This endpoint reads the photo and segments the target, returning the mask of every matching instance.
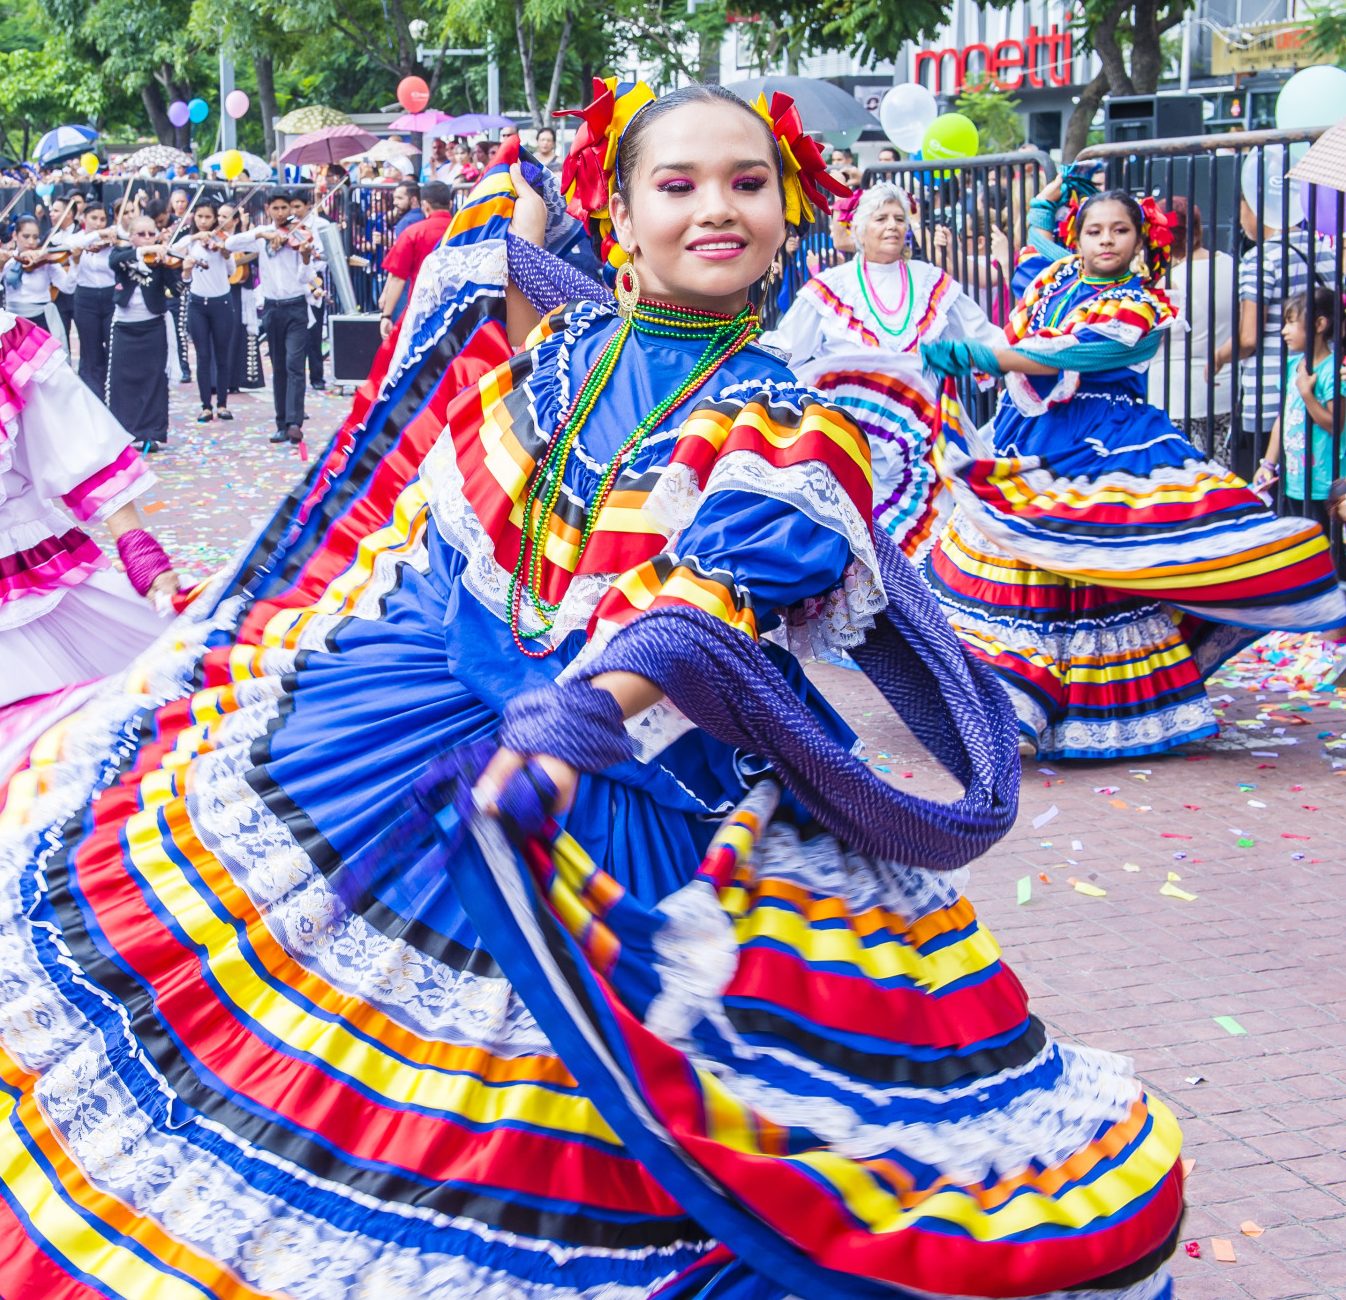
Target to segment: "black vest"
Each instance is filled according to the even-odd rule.
[[[109,266],[115,277],[113,296],[116,305],[127,306],[136,287],[141,289],[146,307],[153,315],[163,315],[167,309],[166,294],[168,270],[163,265],[141,266],[137,258],[137,250],[131,247],[123,246],[113,249],[109,257]]]

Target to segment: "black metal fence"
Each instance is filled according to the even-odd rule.
[[[1264,458],[1295,378],[1288,373],[1292,351],[1285,327],[1287,312],[1306,326],[1310,358],[1314,347],[1314,312],[1306,297],[1316,287],[1328,301],[1330,362],[1317,367],[1316,383],[1332,425],[1304,438],[1302,446],[1280,447],[1275,491],[1279,511],[1325,518],[1326,485],[1344,473],[1342,426],[1346,411],[1341,382],[1343,322],[1343,195],[1316,187],[1304,187],[1286,175],[1320,130],[1250,132],[1091,147],[1079,159],[1100,164],[1109,185],[1158,198],[1165,208],[1185,208],[1188,218],[1166,286],[1186,326],[1171,332],[1150,370],[1150,400],[1166,409],[1194,442],[1249,479]]]

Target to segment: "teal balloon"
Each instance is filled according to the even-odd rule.
[[[1331,65],[1320,65],[1303,69],[1290,78],[1281,89],[1276,103],[1276,122],[1279,129],[1286,130],[1330,126],[1346,117],[1346,71]]]
[[[957,113],[947,113],[936,118],[926,130],[920,147],[923,160],[929,161],[963,159],[975,157],[979,151],[979,135],[976,125],[965,115]]]
[[[209,106],[203,99],[194,98],[188,102],[188,110],[190,121],[195,124],[199,124],[205,121],[209,113]]]

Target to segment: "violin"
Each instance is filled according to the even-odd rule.
[[[182,264],[182,258],[170,253],[162,246],[150,245],[142,248],[142,259],[145,265],[150,266],[161,265],[168,268],[180,268]]]
[[[25,270],[32,270],[42,265],[67,265],[71,257],[71,251],[67,249],[44,248],[40,249],[20,251],[15,255]]]

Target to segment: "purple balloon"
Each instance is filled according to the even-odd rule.
[[[1346,220],[1346,194],[1331,188],[1301,180],[1299,194],[1306,222],[1311,214],[1317,233],[1327,238],[1336,239],[1341,236]]]
[[[189,105],[183,101],[174,101],[168,106],[167,115],[172,126],[180,128],[188,124],[190,117]]]

